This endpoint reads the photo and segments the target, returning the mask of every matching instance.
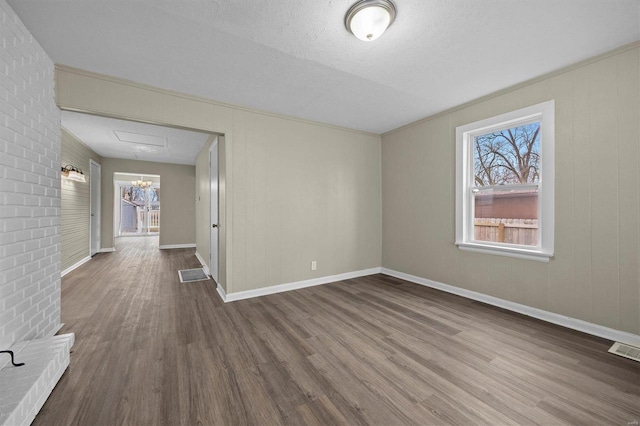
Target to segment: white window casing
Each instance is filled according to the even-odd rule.
[[[554,254],[554,223],[555,149],[555,100],[545,102],[458,127],[456,131],[456,245],[463,250],[548,262]],[[535,183],[509,186],[513,188],[538,187],[538,224],[539,230],[537,246],[527,246],[474,240],[474,207],[472,190],[474,186],[473,145],[474,137],[495,131],[532,123],[540,121],[540,180]]]

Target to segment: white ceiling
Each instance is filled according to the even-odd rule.
[[[396,21],[382,37],[371,43],[359,41],[345,30],[342,19],[354,0],[242,0],[126,0],[97,1],[75,0],[7,0],[55,62],[230,103],[363,130],[380,133],[534,77],[640,39],[640,0],[394,0],[398,11]]]
[[[122,120],[108,118],[66,111],[62,111],[61,122],[62,126],[100,155],[104,157],[182,164],[195,165],[196,158],[210,134]],[[145,139],[154,139],[138,143],[125,142],[118,138],[116,132],[120,133],[122,140],[136,140],[136,136],[145,136]],[[128,132],[130,137],[123,137],[122,132]]]

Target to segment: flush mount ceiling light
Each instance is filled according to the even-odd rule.
[[[361,0],[352,5],[345,17],[345,26],[351,33],[359,39],[365,41],[373,41],[382,35],[395,19],[396,11],[394,4],[387,0]]]

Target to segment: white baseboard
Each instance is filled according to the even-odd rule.
[[[223,289],[221,285],[217,285],[217,291],[222,300],[226,303],[228,302],[225,290]]]
[[[196,257],[200,263],[206,275],[211,276],[209,269],[201,255],[196,250],[195,255]]]
[[[100,248],[98,251],[98,253],[104,253],[115,252],[116,250],[116,249],[112,247],[113,248]]]
[[[69,273],[76,269],[85,263],[91,260],[91,256],[88,256],[83,259],[68,268],[67,268],[61,272],[61,277],[63,277]]]
[[[640,346],[640,336],[630,333],[610,328],[596,324],[521,304],[442,283],[385,268],[381,268],[381,273],[425,286],[433,288],[498,307],[552,323],[589,334],[611,340],[626,343],[633,346]]]
[[[322,277],[301,281],[288,283],[267,287],[257,289],[231,293],[227,294],[221,291],[221,286],[218,286],[218,291],[224,302],[230,302],[283,292],[314,286],[350,279],[380,273],[382,269],[378,267],[363,270]]]
[[[159,249],[163,250],[166,249],[174,249],[191,248],[195,248],[196,246],[195,242],[190,244],[181,244],[165,245],[161,245],[160,244]]]

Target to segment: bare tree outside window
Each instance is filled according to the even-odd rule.
[[[534,183],[539,181],[540,175],[540,123],[537,122],[474,137],[474,159],[475,185],[482,186]]]
[[[473,137],[474,161],[474,230],[476,240],[534,246],[538,244],[538,192],[537,185],[540,180],[540,122],[538,122],[499,130]]]

